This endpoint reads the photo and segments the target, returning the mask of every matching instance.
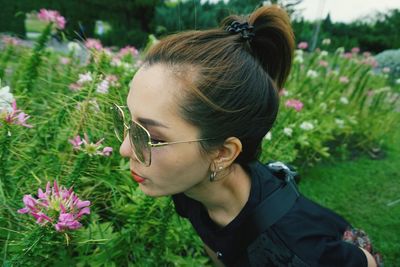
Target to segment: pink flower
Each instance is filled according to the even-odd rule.
[[[111,147],[105,147],[102,152],[104,156],[110,156],[113,150]]]
[[[279,90],[279,96],[287,96],[288,95],[288,91],[284,88],[281,88],[283,89]]]
[[[378,63],[375,59],[374,57],[368,57],[364,59],[363,59],[361,63],[366,65],[370,65],[373,69],[374,68],[378,67],[379,64]]]
[[[102,142],[104,141],[104,137],[95,143],[92,143],[89,139],[88,135],[85,132],[83,141],[80,137],[81,136],[77,136],[73,139],[70,139],[69,142],[73,145],[73,149],[78,151],[82,151],[90,156],[100,155],[98,156],[108,156],[112,153],[112,148],[110,147],[104,147],[103,149]]]
[[[82,86],[80,84],[76,83],[73,83],[69,85],[69,88],[70,90],[75,92],[80,90]]]
[[[69,140],[69,141],[73,146],[74,149],[79,149],[80,147],[83,143],[83,141],[82,141],[80,136],[78,135],[74,138]]]
[[[104,79],[106,80],[103,80],[97,85],[96,92],[103,94],[104,94],[108,93],[109,85],[110,85],[108,80]]]
[[[363,53],[363,55],[366,59],[367,58],[371,57],[371,53],[367,51]]]
[[[323,60],[320,60],[319,63],[320,66],[324,67],[328,67],[328,65],[329,65],[327,61]]]
[[[306,42],[300,42],[298,45],[298,49],[300,49],[304,50],[308,48],[308,43]]]
[[[118,54],[118,57],[121,58],[127,55],[129,55],[133,57],[135,57],[139,55],[139,52],[135,47],[131,46],[126,46],[120,50]]]
[[[87,38],[85,42],[85,46],[89,49],[102,50],[103,47],[101,43],[98,39],[88,38]]]
[[[79,221],[83,215],[90,214],[90,201],[81,201],[73,191],[72,187],[68,190],[63,186],[59,186],[55,180],[52,188],[49,181],[47,184],[45,193],[40,187],[38,190],[38,198],[35,198],[30,195],[24,195],[23,200],[25,207],[18,210],[18,213],[31,215],[36,219],[36,223],[40,225],[45,225],[51,222],[57,231],[72,230],[79,229],[82,225]]]
[[[54,10],[40,9],[40,11],[38,14],[38,19],[42,21],[48,22],[55,23],[56,27],[61,30],[65,28],[66,21],[64,17],[59,14],[59,12]]]
[[[349,83],[349,80],[347,76],[342,76],[339,78],[339,82],[345,84]]]
[[[350,59],[354,56],[352,55],[354,54],[347,52],[343,54],[343,57],[347,59]]]
[[[61,57],[60,59],[60,63],[64,65],[66,65],[70,63],[70,59],[66,57]]]
[[[15,46],[21,43],[21,40],[17,38],[10,36],[3,36],[2,38],[2,42],[7,45]]]
[[[360,48],[359,47],[355,47],[351,49],[351,52],[355,54],[358,54],[360,52]]]
[[[5,123],[10,124],[20,125],[28,128],[32,128],[33,126],[26,123],[26,120],[30,118],[31,117],[17,108],[17,105],[15,99],[14,101],[13,99],[11,112],[10,112],[6,110],[0,111],[0,119],[3,119]]]
[[[294,99],[290,99],[286,101],[285,105],[286,107],[290,107],[294,108],[297,112],[300,112],[301,111],[303,107],[303,103],[301,101]]]

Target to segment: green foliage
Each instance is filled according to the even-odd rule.
[[[19,109],[30,115],[29,122],[34,128],[25,128],[20,125],[6,123],[1,115],[0,136],[0,179],[0,238],[2,258],[6,266],[59,266],[64,263],[68,266],[205,266],[210,263],[204,254],[201,240],[196,236],[189,223],[177,217],[169,197],[154,199],[145,196],[130,177],[128,160],[118,156],[119,143],[114,136],[112,120],[109,108],[112,102],[124,104],[127,96],[130,81],[137,70],[140,57],[117,58],[116,54],[104,51],[89,51],[87,61],[81,63],[74,51],[62,54],[46,49],[43,44],[32,49],[16,46],[0,51],[0,66],[4,66],[3,79],[13,89],[18,88],[28,69],[36,69],[34,76],[30,76],[35,85],[33,91],[13,90]],[[270,140],[266,139],[263,145],[263,160],[274,158],[298,165],[315,163],[323,157],[329,157],[333,152],[332,146],[353,147],[371,152],[376,146],[384,148],[382,136],[394,127],[398,114],[393,111],[398,103],[390,99],[393,89],[386,86],[386,76],[372,73],[359,54],[346,59],[340,50],[335,53],[318,52],[302,54],[298,52],[286,89],[289,94],[282,97],[281,111]],[[91,214],[82,221],[83,227],[76,231],[56,232],[51,224],[41,228],[29,215],[16,213],[23,206],[22,199],[25,194],[35,194],[38,188],[53,180],[65,185],[74,184],[74,190],[80,197],[91,201]],[[85,153],[81,150],[74,149],[69,140],[85,132],[93,142],[104,138],[103,145],[114,147],[114,153],[109,157]],[[300,112],[284,105],[290,99],[299,99],[305,104]],[[99,84],[112,75],[118,82],[109,84],[108,92],[99,91]],[[29,60],[35,51],[40,51],[40,60]],[[91,79],[82,82],[82,74],[90,75]],[[65,57],[69,59],[69,63],[61,64],[60,60]],[[347,76],[349,82],[341,82],[341,76]],[[80,80],[78,88],[70,86]],[[290,136],[285,129],[291,128]]]

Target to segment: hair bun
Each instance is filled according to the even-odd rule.
[[[275,82],[278,88],[282,88],[289,74],[292,62],[293,54],[295,43],[294,36],[289,17],[287,13],[283,9],[276,5],[264,6],[259,8],[250,15],[248,23],[254,27],[253,31],[255,35],[250,43],[252,52],[262,65],[265,70]]]

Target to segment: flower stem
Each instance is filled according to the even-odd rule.
[[[49,23],[46,27],[41,34],[34,47],[33,52],[23,69],[22,76],[16,88],[17,93],[23,90],[31,91],[35,81],[38,76],[38,70],[42,62],[42,57],[43,51],[50,36],[53,25],[53,23]]]
[[[10,187],[9,174],[8,167],[9,149],[11,141],[11,134],[9,125],[5,123],[2,128],[3,131],[0,136],[0,197],[2,198],[2,202],[5,203],[6,201],[6,196],[11,195],[9,190],[12,188]]]

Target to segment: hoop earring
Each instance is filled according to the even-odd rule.
[[[217,173],[218,172],[215,171],[211,172],[211,173],[209,177],[209,181],[212,182],[214,181]]]

